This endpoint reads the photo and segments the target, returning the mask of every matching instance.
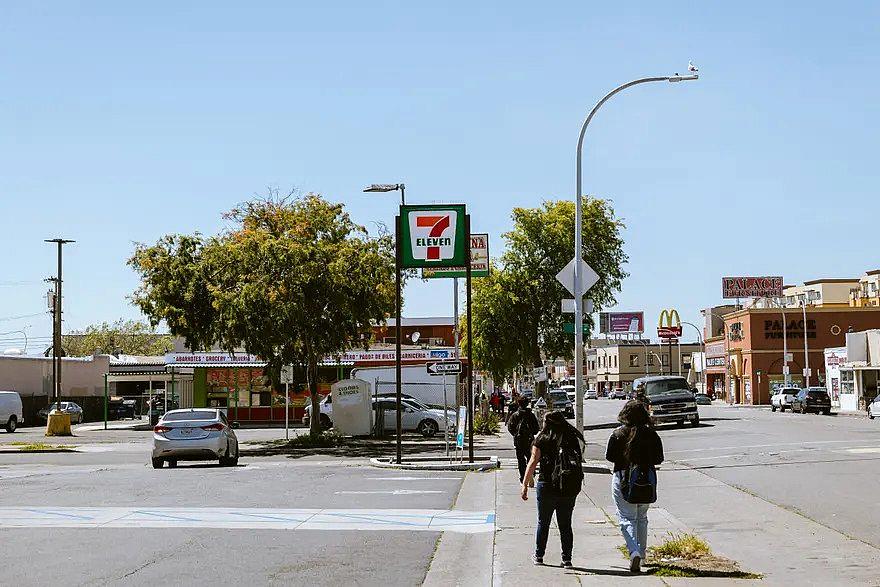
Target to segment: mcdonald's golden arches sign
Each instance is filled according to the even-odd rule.
[[[660,314],[657,331],[658,337],[665,340],[679,338],[682,334],[682,326],[678,312],[674,309],[663,309]]]

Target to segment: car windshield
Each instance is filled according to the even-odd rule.
[[[554,401],[568,401],[568,396],[566,392],[562,391],[553,391],[549,393],[551,397]]]
[[[189,411],[172,412],[166,413],[162,418],[165,422],[172,421],[203,420],[212,420],[216,419],[216,411],[212,410],[187,410]]]
[[[650,396],[661,395],[667,393],[679,391],[689,391],[689,387],[686,378],[680,378],[665,379],[654,381],[650,381],[644,384],[645,390],[645,394],[650,397]]]

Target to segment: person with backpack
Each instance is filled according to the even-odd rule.
[[[543,428],[534,441],[531,458],[527,467],[521,489],[521,499],[528,500],[528,488],[539,462],[540,470],[536,491],[538,516],[536,535],[536,548],[533,561],[535,565],[542,565],[554,511],[559,530],[562,550],[562,568],[572,569],[573,532],[572,527],[572,517],[576,499],[581,490],[584,478],[582,465],[585,443],[583,434],[566,421],[563,411],[550,411],[545,415]]]
[[[518,402],[519,408],[508,417],[507,424],[508,430],[513,437],[520,478],[520,482],[523,482],[528,461],[531,454],[532,443],[539,430],[539,425],[537,419],[531,409],[529,398],[521,397]]]
[[[619,413],[618,420],[621,424],[609,437],[605,458],[615,464],[612,479],[612,494],[616,505],[619,525],[630,556],[630,572],[639,573],[641,564],[645,557],[648,528],[647,513],[651,503],[655,502],[657,497],[657,477],[655,467],[664,461],[662,441],[651,425],[650,415],[646,404],[638,400],[630,400]]]

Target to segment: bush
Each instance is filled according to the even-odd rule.
[[[500,420],[496,413],[490,412],[485,416],[479,413],[475,415],[474,424],[474,433],[480,435],[492,435],[497,434],[500,430]]]
[[[340,446],[344,441],[341,435],[333,431],[326,431],[316,435],[305,434],[294,437],[287,443],[287,447],[292,448],[332,448]]]

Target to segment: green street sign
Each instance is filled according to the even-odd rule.
[[[465,265],[467,251],[465,233],[466,206],[462,204],[434,204],[432,205],[408,205],[400,207],[400,232],[398,236],[401,248],[401,268],[437,268],[460,267]]]
[[[489,273],[489,241],[488,234],[484,233],[471,233],[470,237],[471,269],[472,277],[488,277]],[[452,267],[450,268],[426,268],[422,269],[422,279],[450,278],[466,278],[466,267]]]
[[[564,323],[563,328],[565,333],[570,334],[574,334],[575,330],[575,323]],[[586,323],[582,323],[582,334],[589,334],[589,325]]]

